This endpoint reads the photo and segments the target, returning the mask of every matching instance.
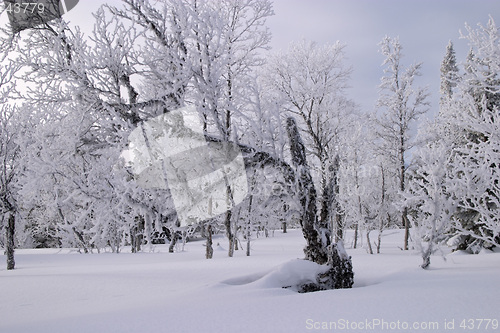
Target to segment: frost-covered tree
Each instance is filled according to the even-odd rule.
[[[281,227],[286,233],[287,224],[289,225],[298,212],[294,195],[290,182],[279,169],[271,165],[259,167],[257,162],[257,169],[248,170],[247,174],[249,187],[248,199],[241,207],[238,222],[245,231],[243,237],[247,240],[247,249],[252,237],[259,236],[259,230],[264,229],[265,234]],[[258,152],[265,152],[278,160],[285,161],[287,153],[286,126],[280,112],[281,105],[273,91],[266,89],[261,79],[263,75],[262,70],[258,70],[249,79],[242,100],[243,109],[239,111],[233,119],[234,128],[239,138],[239,143],[255,147]]]
[[[456,244],[458,249],[477,252],[483,247],[490,248],[498,244],[499,238],[498,221],[496,217],[498,204],[498,174],[497,170],[498,158],[498,131],[497,127],[500,104],[500,62],[498,56],[500,50],[499,31],[494,21],[491,17],[486,26],[479,25],[476,29],[466,25],[467,35],[461,36],[467,39],[471,48],[465,63],[465,72],[457,87],[457,92],[447,107],[443,116],[449,124],[449,131],[452,135],[454,152],[451,163],[455,171],[450,181],[453,185],[452,192],[457,201],[458,209],[454,217],[457,231],[461,236],[456,239]]]
[[[377,133],[381,150],[389,164],[389,172],[396,174],[398,187],[390,190],[404,192],[407,184],[407,153],[414,145],[413,127],[421,115],[427,111],[428,104],[427,100],[428,94],[425,88],[415,87],[415,78],[420,75],[421,63],[415,64],[405,68],[402,62],[402,46],[397,38],[385,37],[380,44],[380,52],[386,57],[383,63],[385,76],[381,77],[380,94],[377,105],[382,114],[377,121],[378,127]],[[410,224],[407,217],[407,210],[403,209],[401,213],[401,225],[405,227],[404,250],[408,250],[409,230]]]
[[[498,170],[498,165],[500,158],[498,147],[500,146],[498,108],[491,111],[485,108],[487,103],[485,100],[483,105],[484,109],[478,117],[465,117],[463,125],[467,129],[483,138],[475,142],[469,142],[466,146],[456,149],[457,155],[452,163],[455,173],[452,181],[454,194],[457,198],[459,211],[456,215],[457,220],[456,227],[462,238],[459,248],[475,252],[479,251],[482,247],[489,248],[500,245],[500,221],[498,217],[500,190],[500,176]]]
[[[17,140],[24,132],[23,116],[25,112],[21,112],[11,97],[16,94],[15,76],[21,68],[10,59],[12,48],[13,39],[3,36],[4,32],[2,28],[0,39],[0,46],[3,51],[0,55],[0,213],[1,217],[0,230],[4,228],[5,234],[5,253],[7,257],[7,270],[15,269],[14,249],[15,245],[16,220],[19,212],[18,191],[18,177],[22,170],[22,162],[21,147]]]
[[[266,69],[267,73],[266,78],[268,87],[273,90],[288,114],[296,117],[308,151],[313,177],[319,189],[318,199],[321,203],[319,207],[319,219],[328,240],[331,232],[335,229],[336,239],[342,238],[344,225],[343,217],[339,203],[340,161],[344,152],[341,150],[348,128],[357,116],[355,104],[345,96],[345,89],[352,70],[344,64],[344,52],[345,46],[339,42],[329,45],[320,46],[313,42],[303,40],[297,43],[292,44],[286,53],[276,54],[270,59]]]
[[[449,239],[451,227],[451,219],[455,211],[456,204],[453,196],[449,193],[450,187],[450,163],[451,157],[449,148],[440,141],[421,148],[414,155],[415,168],[409,172],[411,179],[404,195],[406,200],[405,205],[410,211],[408,218],[412,226],[413,234],[413,241],[420,252],[423,260],[421,267],[425,269],[430,265],[430,258],[432,254],[439,250],[440,245]]]
[[[358,144],[362,134],[361,126],[356,126],[352,132],[353,144],[347,149],[349,156],[349,160],[353,162],[348,164],[342,170],[341,178],[346,179],[339,191],[343,192],[342,199],[343,199],[340,204],[344,213],[344,220],[347,226],[354,228],[354,239],[352,244],[353,248],[357,248],[360,232],[362,227],[363,213],[362,205],[365,192],[362,176],[362,167],[365,155],[360,150],[361,146]]]
[[[148,90],[161,94],[163,89],[156,82],[162,79],[167,86],[172,85],[177,87],[172,91],[176,96],[177,106],[182,106],[188,101],[196,106],[202,119],[205,133],[226,141],[238,141],[239,132],[232,133],[235,127],[234,118],[247,109],[243,103],[251,71],[263,62],[259,52],[267,47],[271,35],[265,25],[266,18],[273,14],[271,2],[267,1],[246,0],[242,1],[167,1],[159,5],[140,0],[125,0],[126,10],[111,8],[112,12],[145,29],[151,55],[143,55],[147,66],[153,70],[148,75]],[[232,256],[235,246],[235,220],[232,209],[228,209],[224,223],[229,243],[229,255]],[[181,76],[171,80],[172,72],[179,72]]]
[[[251,71],[264,62],[258,52],[268,48],[270,34],[265,24],[267,18],[273,14],[272,5],[269,1],[244,0],[246,1],[224,1],[214,2],[194,1],[188,5],[191,9],[189,33],[192,41],[192,51],[190,57],[193,72],[194,86],[193,96],[203,118],[205,131],[213,133],[225,141],[233,140],[238,141],[238,133],[233,133],[235,126],[234,119],[247,110],[245,106],[247,87],[252,79],[250,75]],[[229,243],[228,255],[232,257],[236,243],[235,232],[237,228],[232,209],[228,209],[224,223]]]
[[[317,208],[316,204],[317,198],[316,188],[313,182],[305,151],[305,147],[294,119],[290,117],[287,120],[287,128],[290,144],[292,163],[298,171],[297,180],[297,190],[301,207],[301,223],[302,231],[307,242],[307,244],[304,250],[307,259],[320,264],[326,263],[328,257],[327,248],[330,244],[330,239],[326,238],[321,232],[317,217]]]
[[[141,0],[124,0],[121,8],[107,7],[113,16],[112,20],[118,20],[121,25],[130,26],[129,34],[133,37],[139,34],[140,38],[136,43],[122,47],[119,42],[128,35],[116,38],[118,43],[116,46],[119,50],[123,49],[125,53],[121,59],[120,67],[126,66],[118,78],[122,86],[128,91],[128,95],[132,101],[130,107],[137,103],[139,107],[147,107],[141,115],[136,114],[136,123],[141,120],[147,119],[184,105],[186,90],[192,75],[188,59],[188,45],[186,33],[189,29],[186,25],[187,14],[179,9],[181,2],[165,2],[161,5]],[[104,31],[110,28],[104,27]],[[141,112],[140,108],[135,112]]]
[[[2,103],[0,106],[0,163],[1,170],[0,175],[0,204],[2,223],[2,227],[5,232],[5,252],[7,256],[7,269],[11,270],[15,268],[14,250],[15,244],[15,238],[16,216],[19,211],[17,191],[17,185],[18,175],[20,171],[20,147],[16,140],[19,133],[19,128],[17,128],[19,124],[15,118],[17,110]]]
[[[479,111],[484,107],[490,110],[500,105],[500,98],[498,92],[499,80],[500,80],[498,71],[499,65],[499,61],[497,56],[499,44],[498,39],[499,32],[495,22],[491,16],[486,26],[480,25],[475,29],[466,24],[467,35],[463,35],[462,38],[467,39],[471,48],[465,64],[465,75],[463,80],[468,88],[468,93],[475,98]],[[486,99],[486,104],[484,105],[484,99]]]
[[[188,2],[166,1],[160,5],[138,0],[125,0],[123,9],[105,6],[95,13],[95,26],[89,37],[60,19],[45,23],[36,29],[28,29],[17,35],[22,41],[18,46],[17,64],[23,66],[25,75],[19,78],[29,89],[21,98],[39,108],[34,131],[24,139],[32,162],[24,177],[26,200],[26,222],[34,236],[45,228],[56,244],[80,246],[85,250],[110,246],[116,251],[128,241],[135,252],[155,232],[163,232],[166,225],[172,229],[170,234],[177,235],[178,228],[169,191],[142,188],[121,162],[121,152],[127,148],[129,132],[148,120],[187,104],[197,105],[208,138],[213,141],[245,141],[250,166],[286,165],[255,149],[255,137],[246,133],[244,124],[253,123],[253,129],[257,129],[259,121],[269,121],[268,128],[280,117],[270,117],[263,120],[246,114],[263,110],[250,84],[254,76],[250,73],[263,62],[260,51],[266,49],[270,36],[265,24],[265,19],[273,13],[270,1],[227,1],[217,2],[193,1]],[[234,248],[237,217],[230,208],[224,221],[230,241],[230,255]],[[258,139],[267,146],[274,144],[274,130],[270,137],[259,134]]]
[[[350,126],[350,136],[345,142],[345,153],[342,160],[341,167],[340,197],[342,210],[345,215],[346,226],[354,229],[353,247],[357,247],[359,242],[366,247],[369,253],[374,254],[373,244],[379,253],[380,249],[382,231],[394,222],[398,211],[391,203],[396,199],[390,189],[394,187],[390,182],[395,179],[389,175],[388,163],[378,149],[376,135],[371,117],[361,115],[358,120]],[[372,241],[372,231],[378,231],[376,242]]]
[[[373,157],[372,146],[365,144],[371,141],[370,136],[371,132],[367,131],[368,126],[368,116],[360,115],[356,122],[353,122],[350,127],[350,135],[344,142],[343,148],[344,153],[340,162],[339,175],[339,202],[340,208],[344,215],[345,227],[354,229],[353,248],[357,248],[358,243],[362,243],[361,235],[365,230],[365,221],[367,205],[371,206],[373,204],[369,199],[369,193],[371,189],[371,185],[369,182],[373,179],[374,175],[370,173]]]
[[[287,120],[287,131],[290,143],[290,147],[292,162],[297,174],[297,190],[299,197],[301,213],[301,223],[302,231],[306,240],[306,247],[303,249],[307,259],[321,265],[327,265],[328,269],[324,272],[318,275],[316,283],[312,283],[300,286],[300,290],[305,292],[329,289],[346,288],[351,288],[353,284],[353,275],[351,259],[345,251],[342,239],[335,243],[331,243],[322,230],[323,226],[318,222],[317,215],[317,208],[316,191],[315,186],[312,180],[310,169],[306,157],[305,146],[303,142],[298,128],[294,119],[290,116]]]
[[[79,246],[86,251],[110,246],[116,252],[131,233],[127,228],[132,229],[137,220],[134,215],[144,213],[130,202],[126,188],[134,185],[123,181],[125,170],[117,171],[115,167],[119,161],[121,152],[125,146],[128,132],[137,123],[158,111],[158,100],[141,100],[130,79],[132,75],[136,75],[137,55],[133,48],[137,47],[139,34],[134,28],[126,27],[113,16],[108,17],[102,9],[95,14],[96,24],[90,40],[61,20],[49,23],[40,28],[22,32],[28,37],[18,44],[19,52],[16,62],[24,68],[24,75],[20,79],[30,89],[22,98],[33,105],[37,105],[37,120],[31,133],[25,138],[28,154],[31,158],[24,180],[27,198],[32,197],[30,210],[45,205],[59,223],[57,230],[62,245]],[[39,226],[44,220],[31,215],[26,217]],[[151,211],[156,203],[151,201],[146,207]],[[44,197],[48,200],[44,203],[39,200]],[[37,197],[36,193],[44,194]]]
[[[230,138],[232,129],[232,120],[236,113],[241,112],[241,108],[251,71],[264,63],[259,51],[268,49],[268,44],[270,40],[270,33],[265,25],[266,19],[274,14],[271,2],[267,1],[246,0],[244,1],[194,2],[193,7],[196,14],[192,28],[192,37],[196,47],[194,51],[192,60],[195,80],[198,86],[199,99],[206,102],[203,106],[205,115],[212,119],[220,136]],[[210,100],[214,95],[218,99]]]

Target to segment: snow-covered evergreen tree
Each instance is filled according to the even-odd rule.
[[[494,21],[491,17],[486,26],[479,25],[476,29],[466,25],[467,35],[462,37],[467,39],[471,48],[465,64],[465,72],[457,87],[457,92],[445,110],[445,116],[454,140],[454,154],[451,162],[454,172],[451,178],[452,187],[450,191],[457,200],[458,210],[455,216],[456,228],[460,236],[456,244],[458,249],[477,252],[483,247],[491,247],[499,244],[499,231],[497,215],[498,199],[499,194],[497,165],[499,160],[498,151],[498,114],[500,107],[500,61],[498,55],[500,51],[500,33]]]
[[[441,74],[440,79],[441,79],[440,88],[440,98],[441,104],[445,103],[451,99],[453,95],[453,90],[457,85],[459,78],[459,72],[456,59],[455,51],[452,42],[450,41],[446,49],[446,53],[442,61],[440,70]]]
[[[460,122],[462,126],[475,140],[469,141],[466,145],[456,148],[456,154],[452,164],[454,172],[451,182],[453,186],[453,193],[457,200],[459,210],[456,215],[456,227],[461,237],[458,244],[458,249],[466,250],[476,253],[483,247],[489,248],[500,245],[500,224],[497,216],[498,212],[500,191],[499,184],[500,180],[497,165],[500,157],[498,148],[500,144],[498,121],[498,106],[492,110],[488,110],[488,103],[485,96],[482,106],[479,107],[472,96],[467,96],[469,100],[468,113],[462,115]]]

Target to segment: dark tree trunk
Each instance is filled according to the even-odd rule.
[[[309,283],[299,286],[299,292],[304,293],[325,290],[348,288],[352,288],[354,281],[354,273],[353,273],[351,257],[347,255],[341,240],[336,244],[331,244],[328,248],[328,263],[327,261],[328,271],[321,273],[317,276],[316,282],[312,283]]]
[[[322,178],[322,188],[321,205],[319,227],[327,229],[329,228],[329,224],[331,213],[333,206],[335,197],[334,190],[334,179],[327,176],[326,171],[327,170],[322,170],[323,175]],[[324,169],[327,167],[322,167]]]
[[[238,209],[238,213],[235,219],[234,231],[233,236],[234,234],[234,249],[235,251],[239,251],[239,247],[241,246],[243,248],[240,243],[238,237],[238,233],[239,229],[237,224],[240,219],[241,207]]]
[[[407,209],[408,208],[404,208],[403,210],[402,217],[402,221],[405,228],[404,243],[404,250],[408,250],[409,236],[409,222],[407,214],[408,214]]]
[[[400,190],[403,194],[405,190],[405,172],[406,170],[404,154],[405,152],[404,147],[405,145],[404,134],[401,129],[400,136],[400,150],[399,154],[400,162]],[[409,234],[409,221],[407,216],[408,212],[407,208],[404,208],[402,214],[402,223],[405,229],[404,242],[404,250],[408,250]]]
[[[145,224],[144,217],[142,216],[136,216],[135,220],[136,224],[136,225],[132,227],[130,232],[131,234],[131,247],[132,253],[137,253],[141,251],[141,247],[143,239],[144,228]]]
[[[169,253],[173,253],[178,240],[178,235],[176,231],[173,231],[171,235],[171,241],[169,247]]]
[[[359,227],[357,222],[355,225],[354,240],[353,248],[355,249],[357,248],[358,234],[359,230],[358,232]]]
[[[323,191],[321,201],[320,221],[319,228],[326,242],[325,246],[329,246],[331,242],[331,231],[335,229],[335,242],[337,242],[343,238],[344,232],[344,223],[342,214],[340,212],[340,206],[338,199],[340,188],[338,178],[339,176],[340,160],[337,154],[332,165],[330,165],[326,171],[326,166],[322,166],[323,172]],[[334,227],[331,224],[332,217],[334,222]]]
[[[334,162],[333,167],[333,206],[335,210],[336,233],[335,242],[337,243],[344,238],[344,217],[341,212],[341,207],[339,201],[340,189],[339,178],[340,160],[338,155],[337,155]]]
[[[180,227],[180,223],[178,219],[177,219],[173,228],[170,229],[171,239],[169,247],[169,253],[173,253],[176,245],[179,238],[178,231],[177,227],[178,228]]]
[[[231,209],[226,212],[225,222],[224,223],[226,230],[226,235],[228,239],[229,243],[229,247],[228,254],[229,257],[233,257],[234,253],[235,245],[235,236],[232,230],[231,221],[232,213]]]
[[[212,259],[213,257],[213,249],[212,244],[213,246],[212,233],[212,228],[211,224],[208,224],[206,232],[207,233],[206,237],[206,259]]]
[[[132,253],[136,253],[137,251],[136,243],[137,239],[136,235],[137,233],[137,228],[138,227],[134,226],[130,229],[130,235],[131,247],[131,251]]]
[[[285,216],[281,219],[282,231],[283,233],[287,233],[287,223],[286,218],[288,210],[288,206],[285,202],[285,204],[283,204],[283,216]]]
[[[335,242],[337,242],[341,240],[343,240],[344,234],[344,221],[343,217],[340,213],[336,213],[335,218],[336,229],[335,236]]]
[[[360,193],[360,183],[359,179],[358,168],[356,167],[353,169],[355,170],[355,174],[354,174],[357,193],[358,207],[359,216],[362,217],[363,215],[361,200]],[[359,221],[357,221],[355,225],[355,229],[354,240],[353,248],[356,249],[357,247],[358,240],[359,234]],[[356,151],[355,152],[355,159],[357,162],[358,158],[358,155]]]
[[[295,120],[292,118],[287,118],[287,131],[290,142],[290,146],[293,164],[297,170],[298,177],[298,192],[300,196],[299,200],[302,208],[302,212],[301,225],[304,237],[307,243],[304,251],[306,259],[321,264],[325,264],[328,260],[327,248],[323,245],[316,227],[317,222],[316,203],[316,192],[306,159],[305,148],[299,133]]]
[[[248,216],[248,222],[246,228],[246,233],[245,235],[247,243],[246,248],[246,256],[250,256],[251,252],[251,243],[252,223],[252,219],[251,215],[253,202],[253,194],[255,186],[255,171],[253,176],[252,181],[251,193],[249,197]]]
[[[422,256],[423,261],[421,265],[421,266],[423,269],[427,269],[430,265],[431,261],[430,263],[431,250],[431,246],[430,244],[428,250],[423,253]]]
[[[232,258],[234,254],[236,237],[234,232],[233,232],[231,223],[232,221],[232,208],[234,208],[234,201],[231,186],[230,188],[229,182],[226,175],[224,175],[224,179],[226,184],[226,190],[227,200],[230,207],[226,212],[224,224],[226,229],[226,235],[228,239],[229,243],[228,256]]]
[[[297,170],[298,178],[298,191],[302,212],[301,226],[307,244],[304,250],[307,259],[321,265],[328,264],[328,269],[326,272],[319,274],[315,283],[308,283],[299,287],[299,292],[306,292],[331,289],[344,288],[351,288],[354,282],[351,258],[346,254],[343,244],[341,240],[335,244],[325,245],[330,240],[326,240],[324,233],[320,234],[318,230],[320,226],[317,220],[316,212],[317,208],[316,203],[316,193],[308,165],[306,159],[305,149],[294,119],[292,118],[287,118],[287,132],[289,137],[292,160],[294,166]],[[337,216],[341,215],[337,211]],[[335,185],[333,188],[335,193]]]
[[[321,232],[326,234],[327,243],[326,246],[329,246],[331,242],[331,234],[332,230],[335,230],[335,240],[336,242],[343,238],[343,218],[340,212],[340,207],[338,199],[340,189],[339,182],[339,176],[340,160],[338,154],[334,159],[332,164],[328,167],[328,171],[326,166],[322,166],[323,180],[323,190],[321,202],[320,221],[320,228]],[[334,218],[335,227],[334,229],[331,223],[332,217]]]
[[[7,270],[13,270],[15,267],[14,250],[15,244],[14,239],[15,241],[15,215],[12,211],[11,213],[10,211],[7,223],[6,234],[6,246],[7,266]]]
[[[381,244],[381,239],[383,230],[380,230],[379,228],[379,233],[377,239],[377,254],[380,254]]]
[[[384,209],[385,213],[384,214],[380,214],[379,217],[379,232],[376,245],[377,247],[377,254],[380,254],[381,242],[381,236],[386,224],[385,222],[384,215],[387,214],[387,225],[391,225],[391,215]],[[386,183],[384,169],[383,165],[380,166],[381,174],[382,185],[381,192],[381,207],[385,207],[386,206],[385,201],[386,187]]]
[[[332,210],[336,210],[334,189],[335,185],[334,179],[330,179],[327,183],[323,185],[322,195],[321,200],[321,207],[319,221],[319,230],[322,235],[324,246],[329,246],[331,242],[331,233],[332,227],[330,222],[332,214]],[[324,181],[328,181],[325,178]]]
[[[76,236],[80,242],[80,243],[84,250],[84,253],[88,253],[89,251],[88,247],[87,247],[85,239],[82,233],[74,227],[72,229]]]

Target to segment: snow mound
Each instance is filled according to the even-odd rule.
[[[256,274],[252,274],[244,276],[229,279],[222,281],[222,284],[231,285],[231,286],[246,285],[250,284],[260,279],[268,273],[258,273]]]
[[[289,288],[297,292],[299,286],[311,283],[316,283],[318,274],[324,273],[328,270],[328,266],[322,266],[309,260],[295,259],[281,265],[262,278],[256,281],[256,286],[264,288]]]
[[[250,275],[229,279],[222,282],[223,284],[232,285],[251,285],[257,288],[288,288],[294,291],[298,291],[300,286],[311,283],[316,283],[318,274],[324,273],[328,270],[328,266],[323,266],[308,260],[300,259],[294,259],[276,267],[267,273]]]

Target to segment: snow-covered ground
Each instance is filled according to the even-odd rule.
[[[252,256],[246,257],[243,251],[237,251],[234,258],[227,258],[225,239],[216,239],[220,244],[212,260],[205,260],[203,242],[187,243],[183,252],[167,253],[164,245],[156,246],[153,253],[112,253],[84,255],[70,250],[18,250],[16,254],[17,270],[5,271],[5,256],[0,256],[0,332],[51,332],[228,332],[232,333],[338,331],[379,332],[429,331],[440,332],[449,331],[497,332],[500,315],[500,253],[484,253],[477,255],[449,254],[445,262],[440,256],[432,258],[431,268],[427,272],[418,267],[422,259],[414,252],[404,252],[399,249],[403,239],[401,231],[387,231],[382,244],[382,255],[368,255],[364,249],[346,249],[353,259],[355,284],[353,289],[338,290],[301,294],[278,287],[293,274],[306,274],[307,264],[296,259],[301,258],[304,242],[300,230],[292,230],[286,234],[276,232],[275,237],[257,239],[252,243]]]

